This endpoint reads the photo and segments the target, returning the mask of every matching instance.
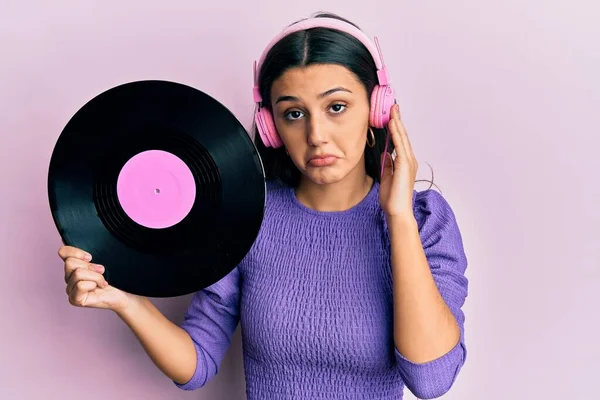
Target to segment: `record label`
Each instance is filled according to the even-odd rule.
[[[148,150],[136,155],[126,162],[119,174],[117,182],[117,195],[121,206],[126,214],[135,222],[149,228],[160,229],[172,226],[180,222],[188,215],[192,208],[195,199],[196,191],[194,179],[192,172],[183,161],[174,154],[159,150]]]

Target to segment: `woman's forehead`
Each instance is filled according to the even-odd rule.
[[[274,81],[271,90],[272,96],[285,95],[294,95],[286,92],[303,92],[317,96],[337,87],[341,87],[347,89],[354,94],[362,84],[350,70],[343,66],[334,64],[314,64],[309,66],[292,68],[288,70],[280,77]]]

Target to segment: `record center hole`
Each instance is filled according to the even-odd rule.
[[[157,188],[154,190],[155,194],[160,194],[160,190],[161,189]]]

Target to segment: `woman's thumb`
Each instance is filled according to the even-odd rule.
[[[382,181],[389,176],[393,174],[393,162],[392,158],[390,154],[386,152],[384,152],[381,156],[381,170],[380,177]]]

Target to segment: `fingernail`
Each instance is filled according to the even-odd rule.
[[[98,272],[102,273],[102,271],[103,273],[105,269],[102,265],[98,265],[96,268]]]
[[[84,257],[85,261],[91,261],[92,257],[91,254],[87,253],[86,253]]]

